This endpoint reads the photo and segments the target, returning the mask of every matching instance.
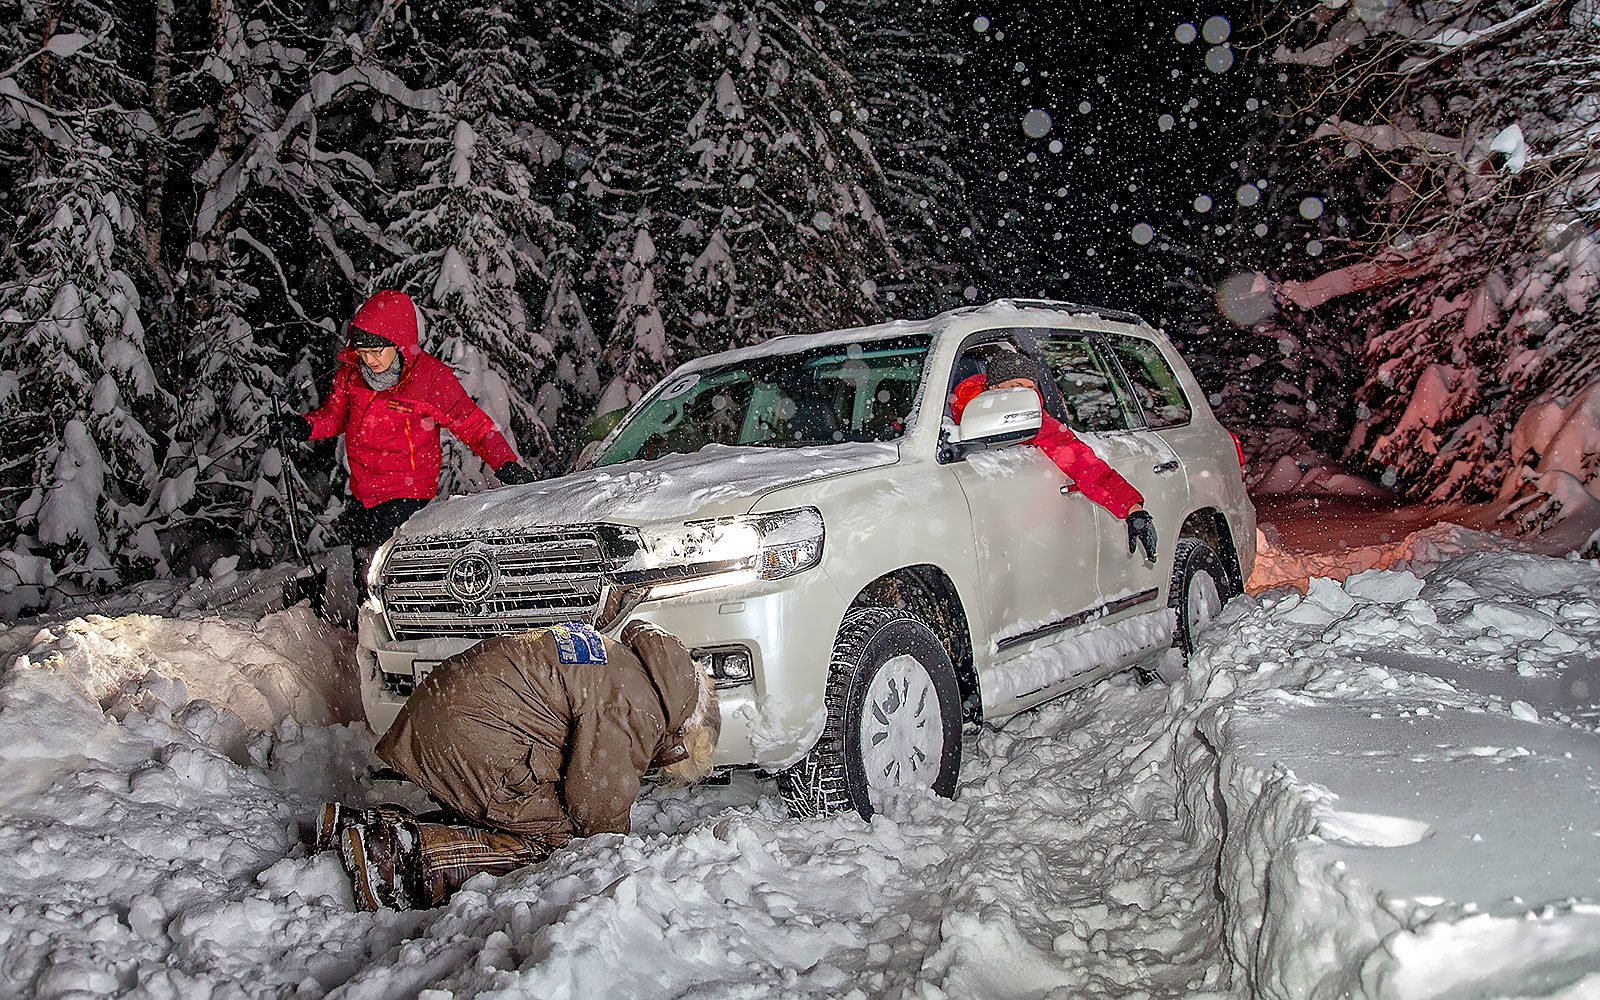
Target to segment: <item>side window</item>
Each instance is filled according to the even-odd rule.
[[[1150,428],[1163,428],[1187,424],[1192,419],[1192,410],[1173,370],[1154,343],[1133,337],[1111,336],[1110,340],[1131,384],[1136,398]]]
[[[1090,337],[1068,333],[1052,333],[1038,338],[1044,356],[1067,407],[1069,424],[1074,430],[1093,432],[1123,430],[1133,425],[1133,407],[1116,373],[1115,366],[1099,344]]]

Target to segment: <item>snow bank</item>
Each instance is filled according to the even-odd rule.
[[[325,795],[352,792],[369,755],[365,726],[327,725],[359,717],[353,676],[346,676],[350,638],[297,608],[253,622],[91,616],[47,627],[19,626],[0,632],[0,925],[0,995],[49,997],[100,995],[201,996],[223,983],[249,983],[245,996],[292,992],[298,985],[336,982],[348,973],[323,952],[337,940],[364,948],[369,928],[346,920],[329,926],[319,913],[344,913],[350,902],[348,883],[338,867],[321,860],[284,860],[300,839],[300,822]]]
[[[353,648],[352,636],[319,620],[303,605],[251,622],[232,622],[219,618],[187,620],[139,614],[116,618],[94,615],[44,627],[18,626],[0,633],[0,654],[11,661],[0,669],[0,685],[14,682],[17,674],[32,670],[52,670],[79,693],[118,719],[154,700],[175,711],[198,699],[231,713],[248,729],[270,729],[286,718],[314,726],[364,721],[351,660]]]
[[[1230,624],[1195,658],[1186,681],[1196,693],[1187,713],[1202,737],[1182,753],[1191,824],[1222,843],[1219,872],[1230,950],[1255,994],[1274,997],[1594,996],[1600,983],[1600,814],[1594,799],[1600,776],[1600,570],[1591,562],[1495,552],[1457,559],[1424,581],[1408,571],[1366,571],[1344,582],[1313,578],[1306,594],[1278,591],[1229,605]]]

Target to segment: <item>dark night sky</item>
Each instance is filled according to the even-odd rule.
[[[1216,225],[1257,224],[1237,202],[1239,151],[1253,122],[1246,105],[1261,89],[1253,61],[1235,46],[1248,40],[1249,6],[1241,3],[1137,4],[971,5],[960,16],[969,55],[963,73],[967,105],[964,124],[988,155],[968,169],[986,231],[975,234],[1002,276],[1003,287],[978,289],[980,300],[994,294],[1033,294],[1126,306],[1159,316],[1183,290],[1174,284],[1188,264],[1203,263],[1209,275],[1217,264],[1197,247],[1203,238],[1222,245]],[[1221,23],[1208,20],[1225,17],[1232,67],[1218,74],[1206,65]],[[1036,138],[1024,131],[1024,118],[1035,108],[1050,115],[1050,131]],[[1136,242],[1135,226],[1150,226],[1148,243]],[[1204,213],[1194,204],[1203,195],[1215,205]]]

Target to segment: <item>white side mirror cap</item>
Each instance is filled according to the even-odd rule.
[[[959,426],[961,443],[967,447],[992,447],[1030,439],[1037,434],[1042,424],[1041,398],[1034,389],[1022,387],[989,390],[981,393],[972,399],[964,409]]]

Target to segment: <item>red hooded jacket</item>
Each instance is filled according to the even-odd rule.
[[[359,369],[360,361],[351,342],[339,355],[340,365],[327,398],[307,415],[313,440],[345,433],[352,495],[366,507],[397,498],[430,499],[437,495],[442,456],[439,427],[448,428],[494,470],[515,459],[514,451],[488,415],[470,399],[449,366],[419,349],[416,311],[407,294],[385,289],[371,296],[351,320],[351,327],[381,336],[397,346],[403,366],[398,384],[378,392],[368,387]]]
[[[1090,499],[1124,520],[1133,507],[1143,503],[1142,494],[1102,459],[1068,427],[1047,413],[1043,413],[1040,431],[1030,442],[1042,449],[1060,470],[1071,477],[1076,487]],[[966,405],[987,387],[987,375],[981,373],[964,378],[954,389],[951,405],[952,416],[958,424]]]

